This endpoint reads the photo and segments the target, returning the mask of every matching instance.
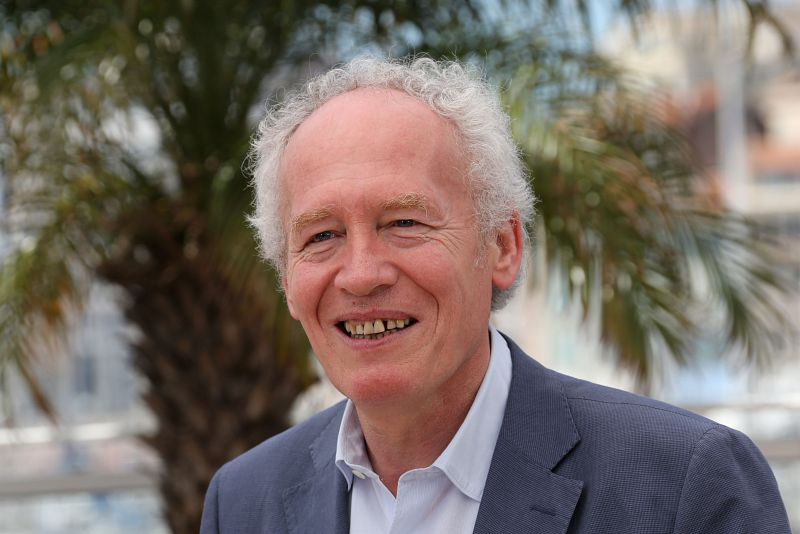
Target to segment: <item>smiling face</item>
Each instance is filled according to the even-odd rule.
[[[492,243],[482,246],[475,222],[472,201],[464,182],[465,166],[453,126],[414,97],[393,90],[359,89],[336,97],[312,114],[295,132],[286,147],[280,174],[284,193],[283,218],[288,247],[283,281],[291,315],[302,323],[314,350],[334,385],[358,405],[373,402],[436,402],[466,387],[477,389],[488,365],[489,343],[487,330],[493,284],[502,289],[511,285],[519,266],[521,236],[513,219]]]

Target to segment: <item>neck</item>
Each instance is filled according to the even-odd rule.
[[[465,368],[460,370],[441,391],[431,398],[422,400],[415,399],[402,403],[389,403],[378,406],[355,406],[364,436],[368,454],[372,467],[392,494],[396,495],[399,478],[404,473],[413,469],[429,467],[446,448],[461,425],[470,409],[488,368],[489,352],[488,348],[464,364]]]

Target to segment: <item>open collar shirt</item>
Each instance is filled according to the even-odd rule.
[[[505,339],[491,326],[489,330],[491,345],[489,366],[470,410],[452,440],[432,465],[406,472],[399,479],[396,497],[392,495],[373,470],[367,454],[363,434],[353,403],[348,400],[339,430],[335,462],[344,477],[351,492],[350,509],[350,534],[451,533],[468,533],[473,531],[493,453],[502,422],[511,381],[511,366],[510,351]]]

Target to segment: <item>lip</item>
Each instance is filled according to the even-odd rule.
[[[411,327],[406,327],[405,329],[399,330],[392,334],[378,339],[369,339],[365,338],[357,339],[350,336],[346,333],[338,328],[335,329],[345,344],[352,349],[357,350],[366,350],[379,349],[391,343],[395,342],[404,338],[411,329]]]
[[[417,319],[413,314],[406,312],[394,310],[375,309],[363,312],[352,312],[339,316],[334,319],[334,324],[338,324],[342,322],[351,321],[358,321],[362,322],[367,321],[374,321],[378,319],[385,320],[412,319]]]

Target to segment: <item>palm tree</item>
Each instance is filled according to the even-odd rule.
[[[80,307],[91,281],[100,278],[122,288],[127,319],[142,333],[132,347],[134,365],[149,384],[144,399],[158,420],[158,430],[146,439],[164,461],[161,485],[167,522],[174,532],[197,532],[204,491],[217,466],[287,426],[286,415],[296,396],[313,382],[304,335],[288,317],[273,274],[257,260],[254,241],[244,222],[252,197],[241,167],[258,103],[308,73],[366,46],[389,49],[397,56],[415,50],[485,62],[492,73],[510,79],[509,107],[518,119],[516,132],[535,175],[547,266],[554,272],[600,273],[589,284],[568,286],[588,304],[595,294],[604,295],[602,335],[623,364],[647,379],[654,341],[661,340],[679,362],[690,357],[679,333],[691,325],[689,269],[694,257],[705,267],[732,320],[729,338],[761,353],[766,316],[743,304],[751,299],[767,308],[772,273],[753,257],[733,255],[739,269],[731,271],[721,250],[754,247],[745,225],[702,205],[689,189],[691,168],[679,137],[639,102],[619,74],[594,55],[590,40],[573,39],[571,20],[585,20],[588,2],[577,2],[574,14],[559,2],[503,2],[537,38],[522,41],[504,13],[499,15],[478,1],[381,2],[288,0],[277,5],[251,1],[28,1],[0,6],[0,159],[6,184],[4,225],[19,241],[0,274],[0,374],[17,368],[43,409],[52,413],[30,364],[45,337],[62,333],[70,310]],[[617,8],[632,16],[650,3],[625,1]]]

